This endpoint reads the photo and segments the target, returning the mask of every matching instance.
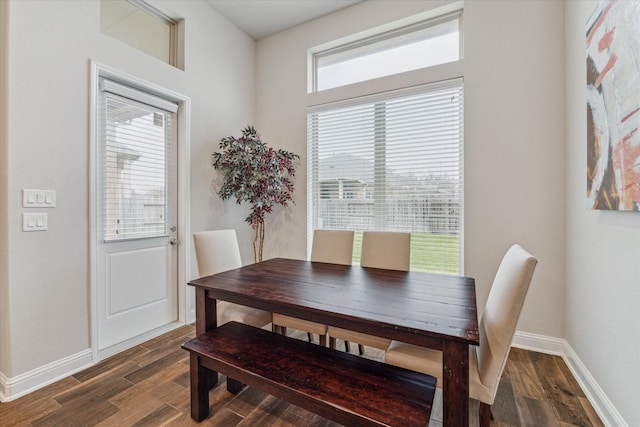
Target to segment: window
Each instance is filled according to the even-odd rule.
[[[309,194],[309,229],[338,229],[392,231],[408,231],[412,233],[411,269],[455,274],[460,272],[462,239],[463,187],[463,84],[461,78],[451,81],[379,94],[310,108],[308,112]],[[354,251],[354,261],[359,262],[359,248],[357,242]]]
[[[98,113],[102,185],[101,190],[103,202],[102,227],[104,241],[116,241],[168,235],[172,224],[170,200],[171,186],[175,185],[170,177],[175,168],[172,164],[172,153],[175,137],[173,129],[178,107],[175,103],[115,82],[102,78],[100,82],[100,103]]]
[[[178,58],[181,51],[178,46],[178,22],[142,0],[101,0],[101,31],[109,36],[178,68],[184,68]]]
[[[459,60],[461,56],[461,11],[453,13],[355,42],[313,53],[314,90],[319,91],[395,74]]]

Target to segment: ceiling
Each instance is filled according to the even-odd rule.
[[[363,0],[204,0],[211,6],[235,25],[255,40],[268,36],[352,5]]]

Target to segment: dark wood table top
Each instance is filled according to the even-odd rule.
[[[479,345],[477,313],[474,278],[418,272],[405,272],[277,258],[214,275],[193,280],[189,284],[205,290],[209,298],[227,301],[330,325],[428,347],[442,349],[445,341]]]

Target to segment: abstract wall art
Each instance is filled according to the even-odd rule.
[[[587,204],[589,209],[631,211],[640,210],[640,104],[640,1],[612,0],[600,3],[587,23],[586,41],[587,89]]]

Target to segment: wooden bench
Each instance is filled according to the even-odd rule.
[[[209,378],[219,372],[227,376],[229,390],[239,391],[238,385],[246,384],[332,420],[350,426],[428,426],[436,384],[434,377],[400,368],[281,335],[235,322],[230,322],[186,342],[182,347],[190,352],[191,404],[191,415],[194,420],[201,421],[209,415]]]

